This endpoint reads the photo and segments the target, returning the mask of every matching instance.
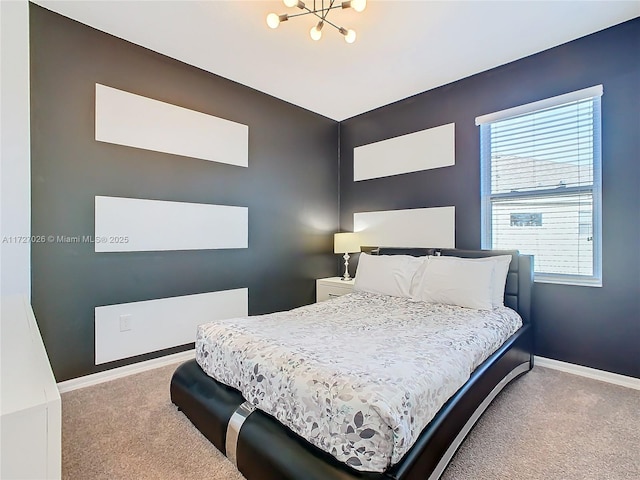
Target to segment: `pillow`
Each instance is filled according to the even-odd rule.
[[[388,295],[400,297],[410,297],[411,282],[415,273],[426,258],[406,255],[371,255],[361,252],[356,271],[354,290]]]
[[[482,310],[491,310],[492,308],[494,262],[480,262],[473,259],[466,259],[455,257],[432,257],[422,264],[414,276],[411,288],[411,297],[416,300],[420,300],[433,303],[441,303]]]
[[[464,259],[473,262],[487,262],[493,264],[492,291],[492,307],[495,308],[500,306],[504,306],[504,294],[509,267],[512,260],[512,255],[499,255],[487,257]],[[444,256],[437,257],[443,261],[459,259],[462,257]]]
[[[494,265],[493,278],[493,283],[492,302],[493,308],[504,306],[504,295],[509,267],[512,260],[512,255],[501,255],[499,256],[495,256],[477,259],[479,261],[486,261],[491,262],[492,260]]]

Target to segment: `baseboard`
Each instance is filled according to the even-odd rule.
[[[74,390],[106,382],[172,364],[189,360],[195,357],[195,350],[192,349],[187,351],[169,355],[105,371],[61,382],[57,384],[58,389],[61,394]]]
[[[534,356],[534,365],[549,368],[577,375],[633,389],[640,390],[640,379],[591,368],[547,358]]]

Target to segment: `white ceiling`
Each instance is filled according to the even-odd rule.
[[[121,38],[243,84],[336,120],[341,120],[532,54],[640,16],[640,0],[501,1],[471,0],[432,1],[370,0],[364,13],[337,9],[329,13],[328,20],[356,31],[358,36],[355,43],[348,45],[336,30],[326,25],[320,42],[311,41],[308,31],[315,23],[310,15],[289,20],[275,30],[268,28],[264,19],[269,12],[296,13],[278,1],[269,0],[257,1],[234,0],[218,1],[145,1],[137,0],[67,1],[35,0],[39,5]],[[310,7],[314,0],[306,0]]]

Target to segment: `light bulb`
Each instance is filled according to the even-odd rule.
[[[356,32],[353,30],[349,29],[345,35],[345,41],[350,44],[354,42],[356,39]]]
[[[320,40],[322,36],[322,29],[324,24],[321,20],[318,24],[310,29],[310,35],[313,40],[316,41]]]
[[[283,0],[284,5],[290,8],[298,5],[298,0]]]
[[[280,16],[275,13],[269,13],[266,19],[267,24],[270,28],[274,29],[278,27],[280,23]]]
[[[322,35],[322,31],[318,30],[315,26],[310,29],[310,35],[313,40],[316,41],[320,40]]]
[[[358,12],[362,12],[366,7],[366,0],[351,0],[351,8]]]

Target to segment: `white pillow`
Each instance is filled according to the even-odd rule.
[[[493,264],[492,291],[492,304],[493,308],[504,306],[504,294],[509,267],[512,260],[512,255],[499,255],[487,257],[464,259],[473,262],[487,262]],[[435,258],[437,258],[443,261],[459,259],[462,259],[461,257],[446,256],[440,256]],[[417,277],[415,281],[419,281]]]
[[[423,263],[414,276],[411,288],[411,295],[413,299],[434,303],[441,303],[482,310],[491,310],[492,308],[494,262],[479,262],[474,259],[466,259],[455,257],[430,257]]]
[[[509,267],[512,260],[512,255],[501,255],[497,256],[494,256],[482,258],[476,260],[494,262],[492,304],[494,308],[501,306],[504,306],[504,295]]]
[[[400,297],[410,297],[411,282],[415,273],[422,264],[426,257],[415,257],[407,255],[369,255],[361,252],[357,267],[354,285],[354,290],[388,295]]]

